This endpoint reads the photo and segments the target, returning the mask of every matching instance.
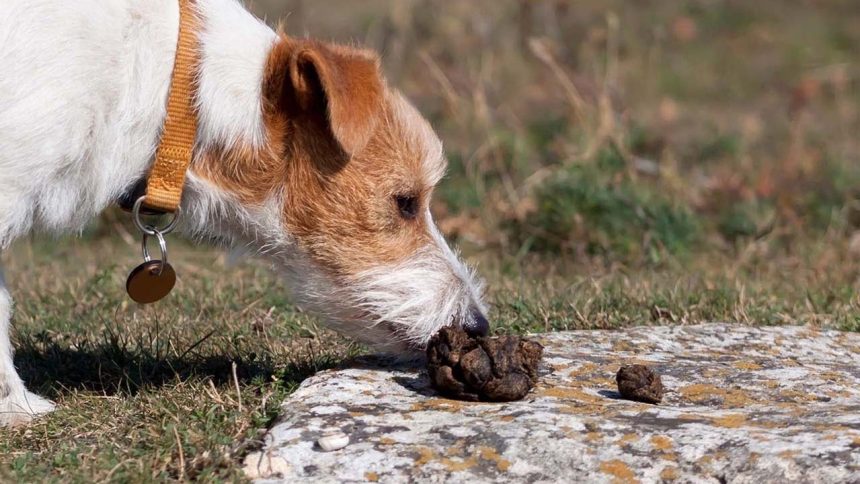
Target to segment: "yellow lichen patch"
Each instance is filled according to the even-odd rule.
[[[499,455],[496,450],[490,447],[480,447],[473,452],[469,457],[463,458],[458,457],[463,453],[465,441],[459,440],[450,448],[446,452],[446,456],[440,456],[434,451],[428,447],[423,446],[418,448],[418,457],[415,461],[416,466],[421,466],[434,461],[439,463],[447,470],[451,472],[455,472],[467,470],[474,467],[478,464],[478,457],[494,462],[500,471],[505,471],[510,467],[511,463]]]
[[[633,433],[625,434],[615,442],[617,445],[622,446],[639,440],[639,436]]]
[[[767,429],[772,429],[781,428],[785,426],[786,424],[782,422],[771,420],[758,420],[753,424],[757,427]]]
[[[603,436],[600,432],[587,432],[585,436],[586,440],[590,442],[601,440]]]
[[[618,340],[613,342],[612,347],[612,351],[617,352],[628,351],[632,352],[633,351],[638,351],[637,347],[628,341],[624,340]]]
[[[816,424],[812,427],[821,432],[831,431],[830,432],[842,433],[844,434],[849,432],[853,429],[840,424]]]
[[[609,414],[610,408],[602,405],[587,404],[581,405],[570,404],[572,405],[565,405],[557,408],[556,411],[560,413],[575,415],[583,415],[596,416]]]
[[[738,389],[733,389],[726,391],[723,397],[723,404],[730,407],[743,407],[756,402],[756,399],[752,398],[746,391]]]
[[[507,422],[513,421],[515,418],[515,416],[511,415],[504,415],[499,418],[500,421]]]
[[[780,386],[779,382],[775,380],[766,380],[761,382],[761,386],[762,384],[763,386],[771,389],[776,388]]]
[[[447,471],[454,472],[463,471],[475,467],[477,464],[477,459],[473,456],[463,460],[455,460],[448,458],[442,458],[440,461]]]
[[[565,399],[570,399],[583,401],[591,403],[604,403],[605,399],[587,393],[579,389],[567,387],[553,387],[539,390],[537,395]]]
[[[361,417],[365,416],[365,414],[361,412],[358,412],[352,411],[347,413],[353,417]]]
[[[678,468],[673,466],[667,466],[662,470],[660,474],[660,478],[664,480],[669,481],[675,480],[679,478]]]
[[[584,382],[586,386],[594,388],[615,388],[617,385],[616,379],[612,378],[597,377],[597,378],[588,379]]]
[[[839,372],[833,371],[821,371],[818,376],[822,379],[834,382],[841,383],[845,381],[845,376]]]
[[[480,458],[494,462],[499,470],[503,472],[507,471],[511,464],[508,460],[499,455],[495,448],[485,446],[481,446],[479,449]]]
[[[727,369],[718,367],[716,368],[706,368],[702,370],[702,376],[709,378],[717,378],[727,376],[729,372]]]
[[[853,396],[851,392],[845,389],[839,390],[830,389],[830,390],[825,391],[825,395],[831,398],[849,397]]]
[[[788,399],[794,402],[809,402],[817,400],[817,395],[808,392],[797,390],[787,389],[779,392],[779,396],[785,399]]]
[[[586,362],[571,371],[568,376],[572,378],[576,378],[584,374],[593,372],[594,370],[598,369],[598,365],[590,362]]]
[[[723,389],[707,384],[694,384],[680,388],[679,393],[685,398],[695,403],[702,403],[715,398],[721,399],[723,404],[730,407],[742,407],[756,402],[756,400],[750,397],[745,390],[737,389]]]
[[[726,458],[726,453],[722,451],[715,451],[704,455],[697,460],[696,463],[699,467],[705,468],[712,467],[716,461],[722,460]]]
[[[463,454],[465,443],[464,439],[459,439],[447,449],[445,453],[449,456],[458,456]]]
[[[382,445],[392,445],[396,443],[396,441],[395,440],[388,437],[383,437],[379,438],[378,443]]]
[[[364,476],[366,481],[372,482],[376,482],[380,479],[379,478],[378,474],[375,472],[365,472]]]
[[[746,423],[746,417],[742,414],[731,414],[723,416],[712,418],[713,424],[721,427],[730,428],[738,428],[742,426]]]
[[[651,366],[657,364],[658,362],[651,361],[637,358],[630,361],[629,360],[628,364],[637,364],[647,366]]]
[[[706,384],[693,384],[682,387],[678,390],[680,394],[686,398],[696,401],[704,400],[720,396],[724,393],[724,390],[718,388],[712,385]]]
[[[735,368],[743,370],[758,370],[762,368],[759,364],[752,361],[738,361],[733,364]]]
[[[801,406],[801,404],[797,402],[776,402],[771,405],[782,410],[789,415],[795,417],[799,417],[804,415],[807,413],[805,408]]]
[[[428,463],[433,460],[436,456],[434,451],[430,447],[422,446],[417,448],[418,454],[418,458],[416,458],[415,463],[418,466],[422,466]]]
[[[673,443],[671,439],[665,436],[661,435],[655,435],[651,437],[650,441],[653,447],[658,450],[667,451],[671,450],[673,447]]]
[[[413,404],[410,409],[412,411],[426,411],[431,410],[453,412],[458,412],[468,405],[472,405],[475,403],[439,398],[431,398]]]
[[[613,476],[615,482],[633,483],[638,482],[633,471],[627,464],[620,460],[615,459],[612,460],[601,462],[600,469],[602,472]]]
[[[852,445],[855,446],[860,446],[860,436],[855,436],[852,441]]]

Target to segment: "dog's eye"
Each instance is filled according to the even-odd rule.
[[[396,195],[394,198],[399,212],[402,217],[409,220],[415,219],[417,217],[419,209],[419,203],[417,197],[410,195]]]

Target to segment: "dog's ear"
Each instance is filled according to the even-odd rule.
[[[306,118],[323,122],[344,151],[349,155],[356,153],[365,146],[372,134],[377,122],[381,108],[384,87],[377,56],[369,51],[311,41],[298,41],[282,36],[270,53],[264,83],[264,97],[273,104],[275,109],[291,118]]]

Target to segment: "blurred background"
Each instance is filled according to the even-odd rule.
[[[381,52],[386,75],[429,117],[445,143],[451,170],[435,195],[434,211],[443,230],[473,258],[509,279],[530,274],[595,277],[640,271],[646,280],[661,272],[685,277],[697,272],[732,289],[763,282],[774,292],[782,281],[787,290],[803,279],[809,292],[833,291],[821,300],[856,304],[860,239],[860,3],[853,0],[744,0],[622,1],[505,0],[453,2],[439,0],[315,1],[258,0],[249,5],[272,24],[282,23],[287,33],[366,45]],[[811,298],[799,291],[790,297]]]

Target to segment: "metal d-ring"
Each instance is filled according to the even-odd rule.
[[[164,239],[160,236],[168,234],[174,230],[178,222],[180,213],[179,206],[174,213],[172,219],[164,228],[157,228],[151,225],[143,223],[140,218],[140,212],[143,201],[146,198],[145,195],[138,198],[135,202],[132,209],[133,221],[135,225],[140,231],[146,235],[153,236],[159,235],[160,241]],[[146,239],[144,236],[144,245]]]
[[[160,276],[165,266],[168,262],[168,254],[166,241],[161,231],[151,226],[146,226],[158,240],[159,247],[161,255],[159,261],[160,262],[157,275]],[[144,262],[148,262],[152,260],[148,250],[147,243],[148,238],[150,234],[144,230],[142,240],[142,253]]]

